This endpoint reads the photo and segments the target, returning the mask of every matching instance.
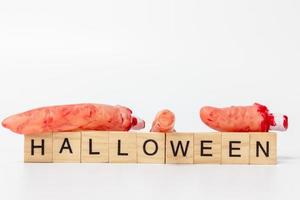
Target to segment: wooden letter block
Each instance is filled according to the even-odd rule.
[[[221,142],[222,140],[221,133],[201,133],[197,134],[198,133],[194,134],[194,163],[200,164],[201,163],[220,164],[221,162]]]
[[[136,137],[136,133],[128,132],[109,132],[109,162],[112,163],[136,163],[137,161],[137,156]]]
[[[166,136],[166,163],[169,164],[176,164],[174,163],[183,164],[192,164],[193,162],[193,138],[194,134],[182,133],[167,133]]]
[[[81,144],[81,133],[79,132],[56,132],[58,133],[53,133],[53,162],[67,162],[76,163],[80,162]]]
[[[268,164],[272,165],[277,163],[277,155],[276,150],[277,152],[277,146],[276,133],[251,133],[250,136],[250,164]]]
[[[137,133],[137,147],[138,159],[138,163],[158,163],[162,164],[165,163],[165,133]]]
[[[109,132],[99,131],[83,131],[85,132],[81,132],[81,162],[94,163],[103,163],[108,162],[108,152]]]
[[[249,146],[250,142],[249,133],[222,133],[222,164],[249,164]]]
[[[52,152],[52,133],[45,133],[41,135],[25,135],[24,138],[24,162],[51,162],[53,161]]]

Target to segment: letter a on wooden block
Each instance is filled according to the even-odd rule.
[[[90,163],[96,162],[103,163],[108,162],[108,146],[109,132],[99,131],[83,131],[85,132],[81,132],[81,162],[92,162]]]
[[[161,164],[165,163],[165,134],[163,133],[138,133],[137,136],[137,147],[138,159],[138,163],[161,163]]]
[[[250,164],[276,164],[277,162],[277,146],[276,133],[251,133],[250,136]]]
[[[166,163],[169,164],[177,164],[175,163],[182,164],[192,164],[193,162],[193,138],[194,134],[186,133],[167,133],[166,136]]]
[[[249,164],[249,146],[250,142],[249,133],[222,133],[222,164]]]
[[[58,133],[53,133],[53,162],[69,162],[73,163],[80,162],[81,144],[81,133],[79,132],[56,132]]]
[[[198,133],[194,134],[194,163],[205,163],[220,164],[221,162],[221,143],[222,139],[221,137],[221,133],[201,133],[197,134]]]
[[[109,132],[109,162],[112,163],[136,163],[137,161],[137,154],[136,149],[137,151],[136,142],[136,133],[128,132]]]
[[[52,133],[45,133],[41,135],[25,135],[24,138],[24,162],[51,162],[53,161],[52,152]]]

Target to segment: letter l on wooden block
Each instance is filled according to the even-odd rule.
[[[53,161],[52,146],[52,141],[53,143],[52,137],[52,133],[44,133],[41,135],[24,135],[24,162],[51,162]]]
[[[104,163],[108,162],[108,153],[109,149],[108,148],[109,132],[101,131],[84,131],[82,132],[81,133],[81,162],[88,162],[86,163],[93,162]]]
[[[137,161],[137,156],[136,137],[136,133],[130,132],[109,132],[109,162],[114,163],[136,163]]]

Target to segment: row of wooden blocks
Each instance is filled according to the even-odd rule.
[[[24,161],[27,162],[90,162],[104,163],[108,162],[113,163],[157,163],[176,164],[178,163],[195,164],[207,163],[212,164],[276,164],[277,156],[276,137],[276,133],[168,133],[112,132],[90,131],[84,132],[67,132],[51,133],[39,135],[25,135],[24,144]]]

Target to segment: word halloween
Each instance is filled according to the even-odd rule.
[[[25,135],[24,146],[24,162],[75,162],[118,163],[156,163],[177,164],[181,163],[192,164],[210,163],[211,164],[276,164],[277,160],[276,133],[176,133],[148,133],[116,132],[86,131],[84,132],[68,132],[52,133],[40,135]]]

